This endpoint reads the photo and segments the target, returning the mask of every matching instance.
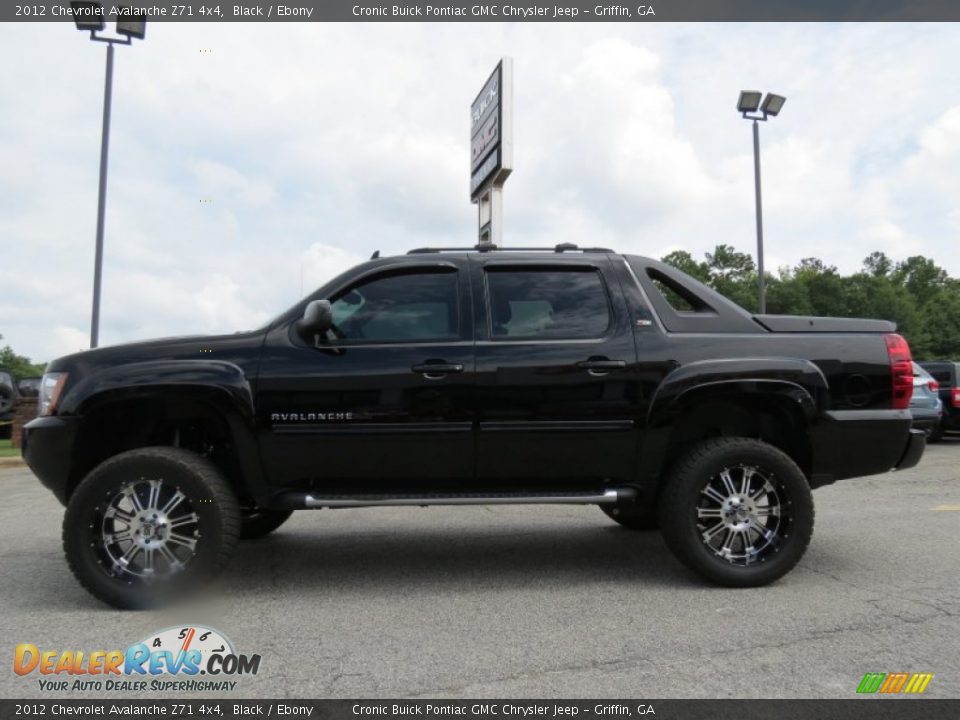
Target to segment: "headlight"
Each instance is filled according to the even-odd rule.
[[[39,393],[39,415],[42,416],[50,415],[55,413],[62,391],[67,379],[67,373],[48,373],[43,376],[40,386]]]

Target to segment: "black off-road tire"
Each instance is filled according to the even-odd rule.
[[[241,539],[256,539],[261,538],[273,532],[286,522],[293,515],[293,510],[270,510],[254,508],[242,510],[242,515],[240,535]]]
[[[16,386],[16,382],[12,380],[8,373],[0,373],[0,439],[10,439],[12,436],[15,403],[19,396]]]
[[[623,527],[635,531],[649,531],[658,529],[658,522],[657,513],[655,508],[640,506],[631,501],[612,504],[605,504],[599,506],[606,515]]]
[[[759,440],[746,438],[717,438],[704,441],[691,448],[672,466],[660,495],[658,505],[659,524],[664,540],[676,557],[688,567],[714,583],[729,587],[757,587],[773,582],[788,572],[799,562],[811,540],[814,526],[814,507],[809,485],[802,471],[790,457],[780,450]],[[754,467],[769,475],[783,501],[784,513],[778,524],[782,532],[779,543],[770,546],[767,556],[750,564],[736,564],[722,557],[705,542],[702,529],[698,525],[698,510],[706,484],[727,468],[738,468],[744,466]]]
[[[216,576],[229,562],[240,538],[241,512],[236,496],[219,471],[210,461],[190,451],[171,447],[150,447],[125,452],[110,458],[92,470],[75,490],[69,501],[63,522],[63,546],[70,569],[82,586],[101,601],[120,609],[140,609],[159,606],[194,591]],[[102,515],[114,497],[133,486],[140,487],[151,480],[159,480],[173,492],[182,493],[196,519],[192,524],[195,546],[182,570],[166,580],[147,582],[130,574],[118,575],[107,567],[118,567],[106,559],[106,543],[102,531]]]
[[[5,414],[11,412],[14,406],[14,402],[17,396],[15,389],[7,384],[0,384],[0,414]]]

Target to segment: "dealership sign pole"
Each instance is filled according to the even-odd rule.
[[[512,171],[513,158],[512,135],[512,106],[513,74],[512,59],[504,57],[486,82],[471,106],[471,178],[470,182],[471,202],[478,204],[478,245],[483,246],[498,246],[502,243],[503,219],[503,184]]]

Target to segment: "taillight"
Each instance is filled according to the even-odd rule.
[[[907,341],[898,334],[885,334],[884,338],[887,348],[892,380],[892,408],[897,409],[906,409],[909,405],[913,391],[913,373],[911,352]]]
[[[45,373],[42,378],[39,391],[38,402],[38,410],[40,416],[44,416],[54,414],[65,384],[67,379],[67,373]]]
[[[960,408],[960,386],[954,386],[951,391],[951,404],[955,407]]]
[[[939,383],[935,380],[930,380],[928,383],[928,389],[932,392],[936,393],[939,389]]]

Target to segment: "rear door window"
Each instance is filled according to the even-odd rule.
[[[610,300],[602,278],[595,268],[566,266],[543,268],[493,267],[486,267],[486,276],[491,337],[495,340],[534,339],[585,339],[600,338],[607,334],[611,324]]]

